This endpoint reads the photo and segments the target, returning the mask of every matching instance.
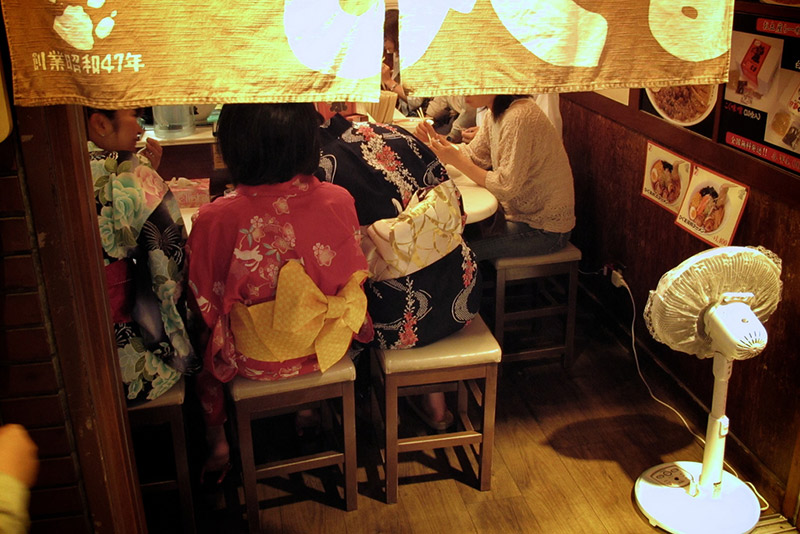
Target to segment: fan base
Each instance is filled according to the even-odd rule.
[[[759,502],[751,489],[736,477],[727,472],[723,471],[720,495],[716,497],[701,491],[695,496],[690,495],[690,488],[694,486],[693,482],[699,482],[702,464],[697,462],[679,461],[657,465],[645,471],[636,481],[634,490],[637,504],[652,525],[676,534],[742,534],[752,531],[760,516]]]

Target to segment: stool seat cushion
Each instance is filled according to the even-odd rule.
[[[499,345],[479,314],[473,318],[470,324],[459,331],[434,343],[421,347],[411,349],[375,350],[381,365],[385,374],[415,371],[440,369],[490,363],[499,363],[502,357],[502,353]]]
[[[185,396],[185,380],[182,378],[177,382],[168,390],[154,400],[149,401],[129,407],[127,411],[137,411],[149,409],[159,408],[167,406],[177,406],[183,404]]]
[[[491,261],[496,269],[506,269],[516,267],[554,264],[578,261],[582,258],[581,251],[571,243],[568,242],[564,248],[556,252],[550,254],[527,256],[498,258]]]
[[[324,385],[355,380],[356,370],[349,356],[345,356],[323,373],[319,371],[281,380],[267,381],[254,380],[238,376],[229,384],[229,390],[234,401],[250,398],[266,396],[311,388]]]

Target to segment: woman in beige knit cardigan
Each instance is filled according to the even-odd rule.
[[[565,246],[575,225],[573,178],[568,158],[560,137],[549,119],[528,95],[479,95],[465,97],[467,104],[477,108],[487,107],[490,111],[475,138],[469,145],[453,145],[426,124],[420,126],[423,139],[430,135],[432,149],[443,163],[452,165],[477,184],[484,187],[498,199],[501,210],[493,224],[469,225],[463,235],[479,260],[510,256],[547,254],[559,250]]]

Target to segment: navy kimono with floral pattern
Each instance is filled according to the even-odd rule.
[[[435,186],[450,179],[444,167],[430,149],[404,129],[390,125],[351,122],[336,114],[321,129],[322,155],[317,177],[341,186],[348,190],[354,198],[360,225],[367,226],[378,220],[396,217],[409,203],[416,191]],[[364,289],[368,299],[368,309],[375,331],[374,343],[386,349],[410,348],[429,344],[461,329],[478,313],[481,295],[480,277],[472,251],[463,242],[447,255],[409,275],[387,280],[368,279]]]

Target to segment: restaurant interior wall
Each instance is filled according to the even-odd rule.
[[[641,196],[648,141],[655,142],[699,164],[750,186],[750,196],[734,240],[733,245],[761,245],[776,253],[783,260],[783,296],[777,312],[766,325],[770,340],[763,354],[736,367],[731,378],[728,410],[733,438],[728,440],[729,455],[745,470],[744,478],[753,482],[770,503],[791,518],[796,514],[800,469],[800,401],[797,385],[800,380],[800,367],[795,336],[800,298],[800,246],[800,177],[638,110],[639,90],[632,90],[628,106],[591,92],[561,95],[564,140],[575,176],[577,225],[572,240],[583,252],[582,271],[590,272],[612,261],[625,266],[624,277],[630,287],[636,306],[634,318],[628,294],[600,276],[583,276],[583,286],[614,315],[622,331],[629,331],[632,318],[636,320],[635,333],[643,357],[653,357],[675,378],[676,384],[697,401],[698,411],[690,415],[697,428],[703,430],[713,388],[713,376],[709,362],[674,351],[652,339],[641,317],[649,291],[655,289],[662,274],[709,246],[675,224],[675,216]]]

